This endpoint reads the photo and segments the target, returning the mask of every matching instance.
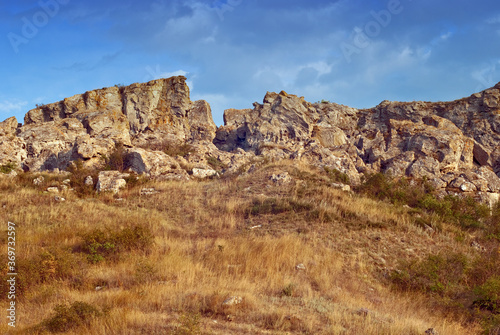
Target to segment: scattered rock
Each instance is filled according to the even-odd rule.
[[[217,176],[218,174],[218,172],[212,169],[207,169],[193,168],[192,173],[193,171],[193,176],[197,178],[202,179],[210,177]]]
[[[350,192],[351,190],[351,189],[350,185],[343,184],[339,183],[333,183],[330,185],[334,188],[339,189],[346,192]]]
[[[92,176],[87,176],[84,181],[84,184],[87,186],[93,186],[94,184],[94,182]]]
[[[280,174],[273,174],[270,178],[271,181],[278,185],[284,185],[289,183],[292,181],[292,177],[290,176],[288,172],[284,172]]]
[[[242,297],[237,296],[234,296],[227,298],[223,303],[224,306],[229,306],[236,305],[242,303],[243,299]]]
[[[301,264],[297,264],[295,268],[295,269],[300,271],[300,270],[304,271],[306,270],[306,266],[304,264],[300,263]]]
[[[434,328],[430,328],[426,330],[425,333],[427,335],[439,335],[437,331]]]
[[[155,188],[142,188],[140,191],[140,195],[142,196],[146,196],[153,195],[159,193]]]
[[[37,186],[41,185],[44,181],[46,179],[42,176],[40,176],[38,177],[33,180],[33,184]]]
[[[58,187],[49,187],[48,189],[47,187],[47,192],[52,193],[59,193],[59,191]]]
[[[482,252],[486,252],[486,248],[477,242],[476,241],[472,241],[470,244],[470,246],[478,251]]]
[[[58,196],[55,196],[54,199],[56,202],[64,202],[66,199],[62,197]]]

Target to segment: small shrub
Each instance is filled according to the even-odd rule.
[[[281,296],[290,297],[294,296],[295,289],[295,285],[292,283],[290,283],[281,290],[280,294]]]
[[[188,313],[182,315],[179,320],[181,325],[176,327],[171,333],[173,335],[201,335],[202,333],[200,323],[200,315],[196,313]]]
[[[345,184],[350,184],[350,180],[348,175],[344,173],[343,173],[336,169],[332,169],[327,167],[324,167],[324,169],[330,179],[334,182],[339,182]]]
[[[127,227],[117,232],[113,232],[109,230],[96,229],[82,236],[83,238],[82,251],[88,255],[87,257],[90,263],[97,263],[105,259],[114,257],[122,252],[134,250],[148,250],[153,242],[153,236],[149,228],[141,225],[136,225]]]
[[[218,159],[214,157],[210,156],[208,156],[206,157],[208,165],[210,165],[214,170],[218,170],[219,171],[227,168],[227,165],[223,163]]]
[[[102,312],[97,308],[85,302],[76,301],[69,306],[65,305],[57,305],[54,309],[55,315],[48,319],[42,322],[42,326],[51,332],[64,332],[80,326],[89,324],[92,319],[98,317],[102,316]]]
[[[474,305],[479,308],[488,310],[494,313],[500,313],[500,276],[496,276],[488,279],[483,285],[479,286],[474,289],[474,293],[477,295],[477,299],[474,301]]]
[[[126,149],[122,143],[115,143],[115,149],[107,156],[103,156],[104,164],[104,170],[116,170],[122,172],[126,169]]]
[[[96,182],[98,178],[98,171],[94,169],[85,168],[82,160],[78,159],[68,166],[67,171],[71,173],[70,180],[71,186],[75,191],[78,195],[83,196],[93,195],[96,193],[94,187]],[[86,185],[85,180],[88,176],[92,177],[93,181],[93,185]]]
[[[401,289],[406,290],[418,290],[430,293],[436,293],[442,295],[455,291],[455,288],[463,284],[467,281],[467,275],[470,268],[470,264],[467,258],[462,254],[451,254],[446,256],[440,255],[431,255],[422,261],[409,263],[404,265],[402,270],[394,271],[391,275],[391,279],[394,284]]]
[[[9,163],[2,165],[0,165],[0,173],[7,174],[8,174],[14,170],[16,169],[16,164],[13,162],[9,162]]]

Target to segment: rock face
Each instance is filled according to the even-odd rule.
[[[162,180],[184,180],[228,173],[239,173],[251,170],[259,160],[293,159],[345,173],[353,184],[359,183],[363,174],[382,172],[397,178],[404,176],[416,179],[426,179],[439,190],[475,194],[488,203],[499,198],[500,186],[500,84],[464,99],[450,102],[394,102],[384,101],[374,108],[360,110],[332,103],[308,103],[304,98],[282,92],[266,94],[262,103],[254,103],[254,109],[227,109],[224,115],[224,126],[217,128],[213,122],[209,104],[204,101],[191,101],[185,77],[180,76],[123,87],[112,87],[91,91],[31,110],[26,115],[22,126],[13,117],[0,123],[0,165],[15,164],[27,171],[65,169],[73,161],[81,159],[87,167],[102,164],[102,156],[110,156],[118,143],[123,145],[124,169]]]
[[[8,119],[0,124],[0,164],[9,160],[21,166],[25,171],[35,171],[59,169],[65,169],[72,160],[81,159],[92,164],[98,163],[100,155],[107,155],[118,142],[128,147],[136,145],[148,145],[167,140],[177,143],[183,143],[212,140],[215,135],[216,126],[213,122],[209,105],[203,101],[192,102],[189,97],[189,89],[185,82],[186,78],[179,76],[120,88],[112,87],[91,91],[31,110],[25,115],[24,126],[19,127],[15,118]]]

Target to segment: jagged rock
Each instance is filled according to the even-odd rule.
[[[500,180],[497,175],[500,171],[500,119],[498,115],[500,104],[500,84],[466,98],[449,102],[396,102],[384,101],[374,108],[360,110],[332,103],[311,104],[300,97],[283,92],[266,94],[262,103],[254,103],[253,109],[227,109],[224,114],[224,126],[217,129],[213,121],[209,104],[204,101],[191,101],[185,77],[180,76],[124,87],[113,87],[94,90],[30,110],[24,118],[25,124],[20,126],[14,117],[0,123],[0,165],[13,163],[27,171],[64,170],[76,159],[83,160],[83,167],[98,167],[102,162],[102,156],[109,156],[120,142],[125,148],[125,168],[158,179],[189,180],[187,169],[197,176],[203,171],[223,173],[242,173],[255,170],[261,162],[288,159],[311,164],[321,168],[336,169],[348,176],[352,185],[360,184],[362,173],[384,172],[396,178],[405,176],[415,179],[427,179],[441,195],[444,191],[469,193],[482,198],[492,198],[481,194],[499,194]],[[162,147],[166,142],[192,146],[188,153],[171,158]]]
[[[99,192],[107,192],[118,193],[120,189],[126,187],[126,180],[123,178],[127,178],[131,175],[122,173],[118,171],[101,171],[98,176],[98,182],[97,180],[96,190]]]
[[[47,192],[52,193],[59,193],[59,191],[58,187],[49,187],[48,189],[47,187]]]
[[[16,118],[15,117],[11,117],[1,122],[0,123],[0,137],[5,136],[14,136],[18,127],[18,123]]]

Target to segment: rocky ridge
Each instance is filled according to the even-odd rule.
[[[120,143],[125,149],[124,170],[141,174],[158,179],[185,179],[246,171],[262,160],[294,159],[347,174],[352,184],[358,184],[365,173],[383,172],[393,176],[427,180],[441,193],[462,193],[475,195],[486,201],[496,201],[500,192],[500,148],[500,83],[494,87],[466,98],[449,102],[394,102],[384,101],[374,108],[360,110],[332,103],[310,103],[300,97],[283,92],[266,94],[262,103],[254,103],[254,108],[241,110],[229,109],[224,112],[224,126],[217,128],[213,121],[209,104],[204,101],[191,101],[185,77],[180,76],[124,87],[112,87],[91,91],[31,110],[26,114],[23,126],[13,117],[0,123],[0,165],[13,164],[25,171],[64,170],[75,160],[81,160],[86,166],[98,166]],[[182,153],[164,149],[183,146],[189,149]]]

